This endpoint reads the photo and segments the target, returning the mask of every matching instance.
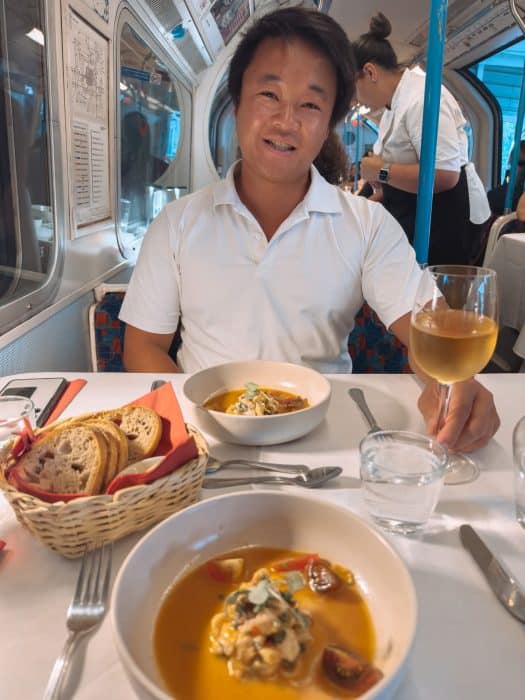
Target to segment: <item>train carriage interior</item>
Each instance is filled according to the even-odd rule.
[[[100,285],[126,287],[147,227],[166,204],[222,177],[238,156],[234,109],[227,87],[228,63],[243,31],[256,17],[285,5],[301,5],[331,14],[353,39],[367,30],[370,16],[382,6],[350,0],[121,0],[0,0],[0,371],[2,375],[31,371],[88,371],[92,365],[93,324],[98,322],[102,336],[114,321],[106,312],[91,313]],[[519,158],[516,173],[510,173],[524,72],[525,37],[506,0],[452,0],[448,5],[442,80],[458,101],[468,122],[470,156],[488,193],[493,215],[487,226],[485,263],[489,265],[502,235],[521,231],[515,211],[524,184],[525,160]],[[430,1],[397,0],[386,8],[392,23],[392,43],[403,64],[426,66]],[[354,169],[376,141],[379,115],[354,107],[337,129]],[[486,371],[517,372],[524,369],[525,331],[502,314],[498,349]],[[356,371],[405,371],[406,361],[390,357],[392,364],[366,353],[362,334],[354,341],[353,352],[363,351]],[[502,308],[525,291],[518,281],[505,283]],[[515,180],[510,208],[504,209],[508,180]],[[105,342],[117,356],[122,351],[120,338]],[[102,362],[97,368],[122,369],[122,365]],[[371,312],[365,310],[360,329],[370,322]],[[518,13],[525,16],[525,9],[513,3]],[[379,329],[381,343],[386,329]],[[344,185],[354,189],[354,180]]]

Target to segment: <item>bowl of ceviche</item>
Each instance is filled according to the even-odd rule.
[[[380,533],[345,507],[307,494],[261,490],[231,493],[199,502],[162,522],[136,545],[121,567],[113,589],[111,611],[114,639],[121,660],[137,695],[145,700],[225,700],[327,700],[346,697],[391,698],[402,677],[415,634],[417,607],[414,586],[405,564]]]
[[[324,418],[330,401],[331,389],[329,381],[321,374],[310,368],[289,363],[258,360],[252,361],[227,363],[210,367],[195,373],[188,378],[183,387],[183,392],[192,412],[191,420],[205,432],[221,441],[245,445],[266,445],[284,443],[303,436],[315,428]]]

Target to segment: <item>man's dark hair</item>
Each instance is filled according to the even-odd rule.
[[[355,65],[351,45],[342,27],[329,16],[320,12],[303,8],[286,8],[264,15],[250,27],[239,44],[231,60],[229,71],[228,86],[230,94],[236,107],[239,105],[244,72],[251,62],[260,43],[267,38],[281,38],[287,41],[298,39],[308,44],[321,53],[329,60],[336,73],[336,95],[330,122],[331,128],[345,117],[349,110],[355,87]]]

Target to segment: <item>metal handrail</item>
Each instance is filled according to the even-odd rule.
[[[414,245],[417,260],[421,264],[426,263],[428,259],[429,242],[435,172],[436,149],[439,118],[444,44],[446,35],[446,25],[448,0],[431,0],[428,36],[429,41],[428,45],[426,71],[421,152],[419,170],[415,226]]]

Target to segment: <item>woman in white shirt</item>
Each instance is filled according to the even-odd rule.
[[[356,92],[358,101],[374,110],[384,109],[380,122],[378,138],[374,146],[374,153],[361,159],[361,177],[371,182],[381,182],[383,193],[383,204],[400,223],[412,244],[414,235],[425,88],[425,74],[420,68],[406,69],[398,64],[397,56],[387,38],[391,32],[391,23],[381,12],[370,21],[370,30],[353,43],[357,66]],[[442,86],[436,156],[434,190],[428,263],[432,264],[476,262],[481,255],[486,222],[491,214],[484,187],[472,164],[468,159],[468,141],[465,129],[466,121],[457,102],[446,88]]]

